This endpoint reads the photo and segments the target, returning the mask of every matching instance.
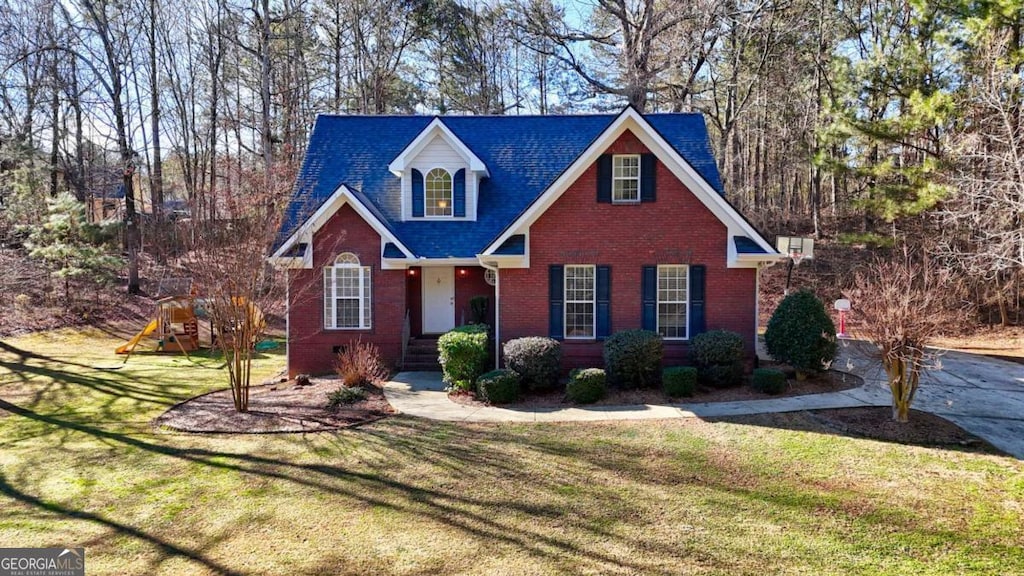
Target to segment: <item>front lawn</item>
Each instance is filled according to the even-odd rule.
[[[1024,463],[1005,457],[899,445],[800,431],[695,420],[559,425],[459,425],[398,416],[343,432],[296,435],[201,436],[153,431],[149,423],[173,403],[225,385],[217,358],[137,354],[120,370],[100,370],[120,362],[111,352],[120,341],[98,332],[61,331],[0,342],[0,547],[85,546],[88,574],[864,574],[1024,574]],[[282,365],[281,349],[258,360],[257,377],[267,377]]]

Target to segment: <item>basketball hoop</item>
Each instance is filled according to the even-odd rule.
[[[776,242],[776,247],[779,253],[789,255],[789,262],[786,279],[786,285],[784,294],[788,295],[790,291],[790,285],[793,268],[805,260],[814,259],[814,241],[810,238],[783,236],[778,236]]]

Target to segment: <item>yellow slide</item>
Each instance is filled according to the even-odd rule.
[[[118,354],[129,354],[137,345],[141,340],[156,330],[158,326],[158,320],[153,318],[144,329],[125,344],[119,347],[114,351]]]

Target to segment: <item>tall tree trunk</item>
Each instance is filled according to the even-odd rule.
[[[59,75],[56,60],[56,54],[53,54],[52,77],[53,84],[52,88],[51,117],[52,128],[50,152],[50,197],[56,197],[58,193],[59,183],[59,151],[61,131],[60,128],[60,102]]]
[[[199,211],[207,210],[207,216],[210,221],[216,219],[216,199],[218,192],[217,180],[218,170],[217,158],[220,87],[220,71],[223,55],[222,33],[221,32],[223,3],[218,1],[217,6],[216,19],[210,40],[210,50],[215,50],[210,56],[210,100],[209,151],[209,183],[206,201]]]
[[[140,290],[138,258],[140,240],[134,190],[135,152],[129,147],[128,132],[125,108],[123,100],[122,65],[117,53],[111,33],[110,23],[105,10],[98,10],[92,0],[82,0],[83,5],[90,15],[102,44],[109,76],[106,84],[110,97],[114,119],[116,136],[123,169],[123,183],[125,195],[125,231],[128,256],[128,277],[127,290],[129,294],[138,294]]]
[[[266,178],[266,186],[270,186],[270,177],[273,167],[273,156],[272,147],[273,143],[271,115],[271,20],[269,0],[261,0],[262,18],[260,32],[260,92],[261,116],[260,120],[262,153]]]
[[[76,191],[76,197],[82,201],[86,201],[86,193],[84,155],[84,139],[83,118],[77,70],[77,59],[73,57],[70,60],[70,71],[71,91],[69,98],[74,112],[75,130],[75,176],[73,180]],[[89,212],[91,217],[91,208]]]
[[[153,213],[158,223],[162,221],[164,201],[160,123],[161,110],[159,93],[156,26],[157,22],[157,0],[149,0],[149,50],[151,105],[151,117],[153,157],[150,178],[151,193],[150,198],[153,205]]]

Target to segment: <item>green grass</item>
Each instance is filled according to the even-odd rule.
[[[1024,574],[1024,464],[1011,458],[882,443],[821,434],[695,420],[561,425],[463,425],[397,417],[339,433],[246,436],[188,435],[152,430],[150,422],[176,401],[223,386],[226,378],[217,358],[164,355],[134,355],[122,370],[98,370],[118,363],[112,352],[118,341],[101,334],[66,331],[0,342],[0,546],[86,546],[88,574],[933,574]],[[280,350],[258,359],[257,376],[266,377],[282,366]]]

